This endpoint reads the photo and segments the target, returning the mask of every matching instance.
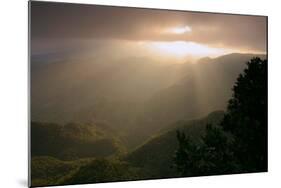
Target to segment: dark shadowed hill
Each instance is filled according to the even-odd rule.
[[[205,135],[205,127],[207,123],[211,123],[215,124],[220,121],[223,115],[223,111],[218,111],[210,114],[206,117],[197,120],[183,121],[178,122],[173,125],[174,128],[164,129],[156,135],[152,136],[149,140],[130,153],[122,157],[118,157],[86,158],[74,160],[67,160],[67,161],[48,156],[32,156],[31,168],[32,168],[32,186],[51,185],[64,185],[76,183],[94,183],[112,181],[122,181],[174,177],[181,177],[172,165],[175,151],[178,147],[178,143],[176,137],[176,130],[184,131],[192,140],[199,142],[202,135]],[[81,133],[78,132],[77,136],[81,138]],[[53,125],[48,125],[52,127]]]
[[[183,121],[178,122],[172,125],[173,128],[167,129],[169,130],[164,130],[151,138],[146,142],[130,153],[125,157],[125,160],[131,163],[134,167],[142,168],[147,176],[146,178],[162,178],[173,177],[177,176],[176,169],[171,166],[175,152],[178,148],[178,144],[176,136],[176,131],[179,130],[185,132],[190,138],[196,142],[199,142],[201,137],[205,134],[205,128],[208,123],[211,123],[215,125],[222,119],[224,113],[222,111],[218,111],[210,114],[206,117],[197,120]]]
[[[113,136],[112,132],[103,128],[101,128],[95,124],[68,124],[63,126],[58,124],[31,122],[31,153],[32,157],[39,156],[50,156],[55,157],[60,159],[69,160],[80,158],[95,157],[103,157],[112,155],[118,153],[124,152],[124,148],[121,143],[116,134]]]

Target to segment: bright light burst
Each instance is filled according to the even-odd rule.
[[[227,50],[218,48],[212,48],[205,45],[200,44],[192,42],[178,41],[174,41],[176,42],[149,42],[145,45],[152,50],[162,54],[163,55],[171,55],[179,57],[192,56],[198,57],[209,56],[213,57],[225,54],[227,53]]]
[[[183,26],[185,27],[177,27],[169,29],[170,32],[176,34],[182,34],[187,33],[192,31],[191,27],[187,26]]]

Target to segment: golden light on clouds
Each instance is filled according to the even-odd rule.
[[[33,23],[31,28],[32,38],[32,43],[31,47],[33,53],[41,54],[55,52],[75,51],[79,53],[83,50],[95,55],[100,54],[111,57],[113,53],[120,58],[143,56],[153,58],[167,59],[167,57],[180,59],[185,62],[191,58],[197,59],[206,56],[215,57],[229,53],[260,53],[265,54],[267,47],[267,18],[260,16],[253,16],[205,13],[193,12],[173,11],[146,9],[136,9],[121,7],[96,6],[88,5],[81,6],[74,4],[63,4],[63,6],[56,6],[52,3],[42,2],[32,2],[32,7]],[[69,20],[75,20],[70,23]]]

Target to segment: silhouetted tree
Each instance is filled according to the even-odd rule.
[[[240,165],[241,171],[267,171],[267,60],[262,60],[258,58],[254,58],[246,64],[249,66],[244,70],[244,73],[239,75],[236,83],[233,88],[233,96],[229,102],[227,112],[222,121],[221,125],[225,131],[230,132],[234,138],[232,145],[235,155]]]
[[[179,148],[176,152],[175,162],[178,170],[183,176],[194,176],[205,175],[218,174],[233,173],[233,169],[237,169],[236,164],[233,157],[233,153],[230,148],[230,141],[228,138],[227,134],[223,131],[221,127],[216,127],[208,124],[206,128],[206,135],[202,139],[202,143],[193,143],[191,139],[187,138],[184,133],[178,132],[177,137],[179,144]]]
[[[227,110],[221,123],[217,126],[207,125],[206,129],[206,133],[202,138],[202,143],[194,143],[182,133],[178,132],[177,137],[179,144],[179,148],[176,153],[175,159],[175,163],[178,170],[183,176],[192,176],[218,174],[263,171],[267,171],[267,61],[259,58],[254,58],[247,63],[247,67],[242,74],[240,74],[233,88],[233,95],[228,104]]]

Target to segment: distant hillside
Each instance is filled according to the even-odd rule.
[[[31,122],[31,152],[32,156],[50,156],[55,157],[60,159],[69,160],[80,158],[93,157],[103,157],[112,155],[117,153],[124,152],[124,148],[121,143],[116,134],[114,137],[109,130],[103,129],[94,124],[68,124],[63,126],[57,124],[45,123]]]
[[[40,156],[38,157],[32,157],[31,162],[31,172],[32,186],[36,186],[57,185],[62,185],[65,181],[65,179],[67,179],[77,173],[82,166],[87,166],[92,163],[95,159],[94,158],[78,159],[79,160],[66,161],[60,160],[56,158],[47,156]]]
[[[132,167],[126,162],[117,160],[103,159],[96,159],[89,163],[80,167],[79,170],[72,174],[67,176],[62,183],[63,184],[67,184],[88,183],[97,183],[108,182],[121,181],[138,180],[142,177],[140,176],[139,175],[139,170],[138,168]]]
[[[44,122],[51,122],[62,124],[74,122],[82,123],[101,121],[107,122],[108,126],[117,133],[121,135],[126,144],[129,148],[133,148],[161,129],[170,126],[173,122],[181,120],[188,120],[201,117],[215,110],[224,110],[227,102],[231,95],[231,89],[235,80],[245,67],[245,63],[254,56],[266,57],[265,55],[245,54],[231,54],[215,58],[204,58],[193,64],[189,63],[179,64],[162,64],[147,58],[128,58],[107,62],[97,58],[78,60],[62,60],[55,56],[53,62],[44,62],[51,59],[47,53],[47,57],[43,63],[43,58],[34,58],[31,63],[31,117],[32,121]]]
[[[164,130],[160,133],[156,135],[151,138],[145,143],[132,152],[125,156],[124,159],[136,167],[144,169],[144,174],[148,176],[144,178],[155,178],[176,177],[177,173],[175,169],[170,165],[173,164],[173,157],[178,146],[176,135],[177,130],[183,131],[187,135],[195,142],[199,142],[201,137],[205,134],[205,128],[207,123],[211,123],[215,125],[222,119],[224,113],[222,111],[218,111],[210,114],[206,117],[201,119],[195,120],[185,121],[181,121],[171,126],[172,128]]]
[[[176,130],[184,131],[189,137],[195,141],[200,141],[200,137],[205,134],[205,127],[207,123],[211,123],[216,124],[223,116],[223,111],[218,111],[210,114],[206,117],[197,120],[183,121],[178,122],[171,126],[172,128],[164,129],[158,134],[153,136],[146,142],[130,153],[122,157],[114,156],[116,157],[88,158],[67,161],[48,156],[32,156],[31,164],[32,174],[32,186],[51,185],[66,185],[76,183],[95,183],[113,181],[122,181],[159,178],[176,177],[180,177],[177,171],[171,166],[175,150],[179,147],[176,138]],[[78,132],[77,136],[81,138],[81,133]],[[91,135],[85,135],[86,138]]]
[[[110,62],[106,62],[93,58],[91,59],[77,61],[73,60],[58,60],[55,62],[37,62],[38,58],[31,62],[31,97],[32,101],[31,106],[31,115],[32,121],[63,123],[74,122],[87,122],[95,120],[103,121],[107,121],[112,128],[125,130],[133,124],[136,117],[142,107],[142,103],[151,97],[154,93],[160,89],[165,88],[174,83],[174,79],[179,69],[168,66],[155,63],[148,59],[131,58]]]
[[[157,132],[164,127],[170,126],[173,122],[181,120],[187,120],[201,117],[215,110],[225,110],[228,101],[231,96],[232,90],[231,90],[238,76],[246,66],[246,64],[252,57],[257,56],[262,58],[266,58],[266,55],[242,54],[231,54],[215,58],[204,58],[200,60],[195,64],[181,64],[181,70],[182,78],[178,80],[174,85],[161,89],[157,92],[148,100],[144,103],[142,112],[138,114],[136,126],[132,128],[133,136],[128,140],[134,140],[130,143],[138,143],[147,138],[152,134]]]

